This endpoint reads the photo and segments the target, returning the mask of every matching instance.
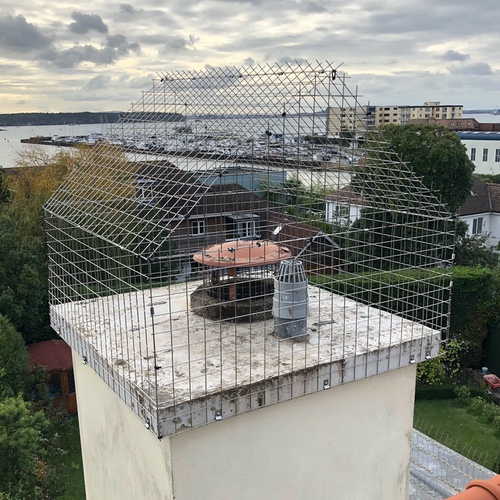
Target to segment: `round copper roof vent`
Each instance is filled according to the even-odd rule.
[[[268,240],[232,240],[224,243],[207,247],[198,252],[193,255],[194,260],[206,266],[221,268],[244,268],[268,265],[280,262],[291,257],[291,252],[287,247],[279,245]]]
[[[193,255],[193,259],[204,266],[204,283],[191,294],[191,308],[197,314],[212,319],[228,319],[233,321],[246,322],[272,318],[272,299],[274,291],[274,280],[269,276],[270,266],[274,270],[273,265],[291,257],[290,249],[267,240],[232,240],[223,243],[210,246],[203,249]]]

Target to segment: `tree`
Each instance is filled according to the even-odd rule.
[[[31,412],[31,404],[23,400],[21,396],[4,398],[0,403],[0,492],[10,495],[14,498],[48,498],[40,494],[40,485],[46,474],[44,461],[47,451],[46,447],[47,441],[46,435],[51,423],[42,411]]]
[[[14,327],[4,316],[0,315],[0,398],[7,396],[14,396],[24,391],[26,387],[28,372],[28,361],[25,346],[21,335]]]
[[[10,196],[0,199],[0,313],[8,318],[28,343],[51,338],[54,334],[50,327],[48,301],[48,277],[42,210],[43,205],[60,183],[69,170],[81,160],[83,151],[64,151],[57,154],[51,159],[45,151],[35,146],[24,151],[15,162],[19,168],[9,169],[8,173],[2,173],[0,177],[0,197],[4,186]]]
[[[54,450],[55,443],[50,431],[52,423],[49,417],[52,411],[47,404],[43,410],[36,410],[33,404],[23,398],[27,396],[29,384],[33,384],[42,379],[41,375],[29,375],[26,349],[21,335],[6,318],[0,315],[0,498],[48,498],[47,494],[54,489],[52,470],[48,461]]]
[[[7,202],[10,198],[10,193],[5,169],[4,169],[0,167],[0,205]]]
[[[380,128],[381,139],[387,144],[387,149],[394,152],[411,165],[416,175],[422,177],[422,182],[430,189],[447,205],[451,212],[455,212],[465,201],[469,195],[472,184],[472,174],[474,170],[474,165],[468,158],[465,147],[461,142],[456,133],[441,126],[424,124],[396,125],[391,124]]]
[[[462,370],[462,359],[468,348],[467,342],[462,340],[452,339],[444,346],[439,357],[428,360],[417,365],[417,383],[428,385],[441,385],[447,383],[454,383]]]
[[[457,237],[455,249],[455,264],[459,266],[466,266],[494,268],[498,265],[499,260],[497,255],[491,249],[486,246],[488,235],[481,235],[467,236],[467,223],[460,221],[457,224]]]
[[[331,190],[320,186],[312,186],[309,190],[298,177],[293,176],[289,178],[282,183],[275,184],[269,183],[263,180],[260,186],[263,192],[263,197],[278,206],[284,211],[292,215],[300,216],[306,219],[310,219],[313,212],[323,213],[325,209],[325,197]]]

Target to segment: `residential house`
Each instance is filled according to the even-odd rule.
[[[325,199],[325,218],[327,222],[343,226],[347,226],[351,224],[360,217],[362,208],[364,204],[364,198],[353,190],[352,186],[347,186],[332,194],[327,195]]]
[[[491,246],[497,246],[500,241],[500,184],[488,183],[475,179],[469,196],[464,204],[458,209],[458,218],[468,224],[468,236],[474,236],[487,235],[486,245]]]
[[[293,255],[307,256],[308,269],[338,268],[338,247],[332,239],[313,226],[306,224],[282,211],[280,203],[272,203],[257,194],[264,195],[259,182],[249,179],[244,180],[248,187],[254,187],[256,191],[250,191],[239,184],[226,182],[242,178],[235,176],[234,171],[210,171],[201,173],[184,171],[167,162],[144,163],[137,171],[136,186],[136,199],[138,210],[147,212],[149,218],[154,219],[163,226],[165,233],[164,237],[169,239],[168,253],[157,252],[156,260],[171,262],[177,256],[178,279],[184,280],[197,271],[198,265],[191,258],[192,254],[204,247],[234,239],[273,239],[289,246]],[[275,175],[275,188],[279,186]]]

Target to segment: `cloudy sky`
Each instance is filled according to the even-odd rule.
[[[0,11],[0,113],[39,111],[49,112],[126,110],[150,87],[157,71],[200,69],[211,66],[236,66],[298,60],[325,60],[340,64],[351,79],[350,86],[357,84],[364,101],[374,104],[417,104],[427,100],[440,101],[447,104],[463,104],[467,109],[500,107],[500,57],[500,0],[343,0],[144,0],[128,3],[98,0],[81,2],[34,0],[2,0]]]

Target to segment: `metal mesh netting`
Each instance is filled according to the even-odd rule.
[[[447,329],[454,222],[434,194],[369,130],[369,114],[332,63],[209,69],[204,71],[161,73],[148,91],[108,131],[104,139],[89,150],[85,160],[73,170],[45,207],[49,252],[52,325],[124,401],[160,436],[398,367],[437,355],[440,339]],[[274,333],[273,301],[276,270],[284,259],[300,260],[307,277],[307,318],[299,320],[306,326],[297,339],[283,339]],[[356,119],[345,126],[346,109]]]

